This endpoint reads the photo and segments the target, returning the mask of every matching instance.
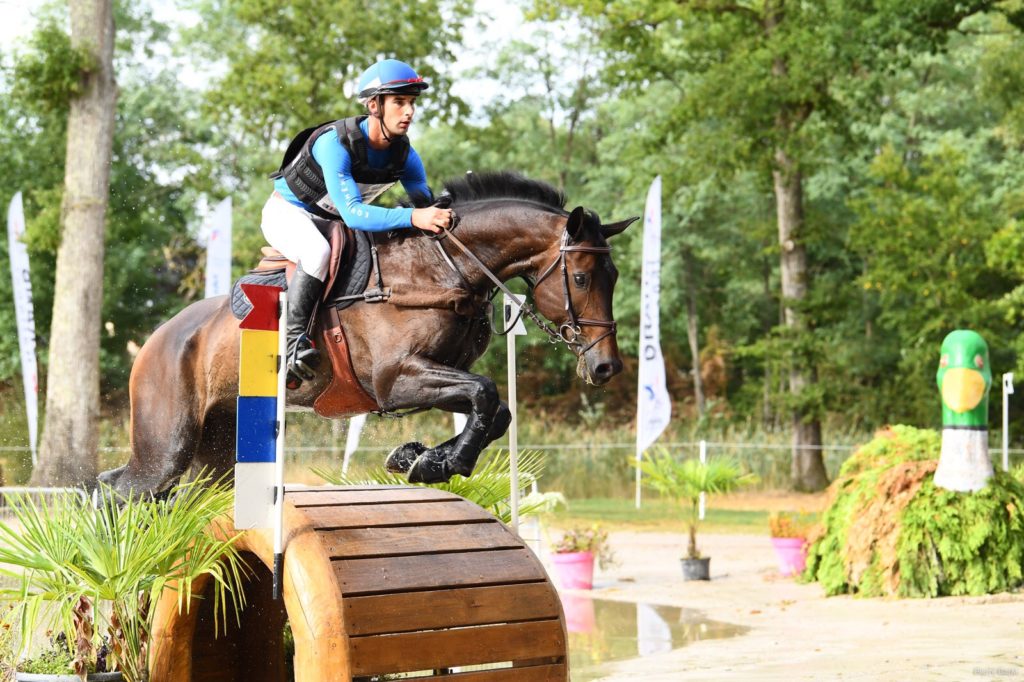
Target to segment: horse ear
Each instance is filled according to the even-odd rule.
[[[618,222],[602,226],[601,230],[606,239],[619,234],[622,232],[634,222],[640,219],[638,215]]]
[[[571,239],[575,241],[581,237],[585,218],[585,209],[580,205],[573,209],[568,218],[566,224],[565,229]]]

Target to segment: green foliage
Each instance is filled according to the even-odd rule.
[[[471,476],[454,475],[448,482],[436,484],[414,484],[446,491],[464,498],[484,508],[505,523],[510,523],[512,519],[511,503],[512,481],[510,470],[510,454],[506,451],[499,450],[490,455],[484,455]],[[517,457],[520,490],[519,517],[523,518],[547,512],[564,503],[564,498],[558,493],[526,493],[540,477],[544,469],[544,455],[538,451],[522,451]],[[359,476],[349,476],[340,471],[321,467],[314,467],[311,471],[332,485],[362,485],[369,484],[392,485],[409,485],[409,481],[402,475],[389,472],[382,467],[373,468]]]
[[[932,481],[926,481],[902,514],[899,556],[900,584],[898,594],[905,597],[990,594],[1015,589],[1024,584],[1024,485],[1003,471],[997,471],[984,489],[972,494],[959,493],[937,488]]]
[[[28,659],[19,663],[18,668],[19,672],[29,673],[59,675],[72,675],[74,659],[67,646],[54,642],[50,646]]]
[[[60,15],[54,11],[45,14],[28,42],[28,48],[15,65],[14,80],[16,86],[12,96],[30,103],[42,113],[66,115],[70,100],[81,93],[83,74],[95,67],[92,55],[87,51],[72,47],[70,37],[60,24]]]
[[[16,520],[13,524],[1,523],[0,574],[13,579],[17,587],[6,587],[3,592],[19,601],[21,647],[28,648],[36,624],[42,619],[62,632],[77,661],[83,656],[92,660],[103,636],[110,637],[112,661],[130,682],[147,679],[148,650],[145,644],[152,636],[156,603],[165,590],[176,590],[180,609],[191,601],[193,583],[209,573],[214,583],[215,613],[225,619],[229,602],[237,613],[245,599],[241,590],[244,565],[233,545],[237,537],[224,528],[214,529],[233,509],[233,489],[222,482],[212,484],[207,478],[175,486],[167,500],[119,499],[108,489],[102,489],[98,509],[85,495],[71,494],[37,501],[28,495],[7,495]],[[81,627],[95,618],[101,627]]]
[[[831,489],[832,503],[823,516],[823,531],[810,548],[805,578],[820,581],[827,594],[852,593],[867,596],[935,597],[947,595],[982,594],[1012,590],[1024,583],[1021,566],[1024,555],[1024,484],[1010,475],[998,470],[984,489],[974,493],[957,493],[935,487],[932,478],[940,446],[939,434],[902,425],[881,432],[845,463]]]

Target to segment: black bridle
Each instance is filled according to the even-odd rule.
[[[569,244],[569,235],[567,230],[563,231],[558,255],[555,259],[533,283],[531,288],[536,289],[556,268],[560,268],[562,276],[564,306],[568,319],[557,330],[542,319],[531,306],[514,293],[460,240],[452,232],[457,222],[456,218],[450,228],[442,228],[443,231],[434,238],[445,260],[468,285],[468,281],[456,267],[444,247],[442,241],[448,238],[504,293],[519,307],[520,315],[525,314],[543,331],[547,334],[552,343],[564,343],[577,356],[581,355],[608,336],[617,334],[617,323],[613,320],[607,321],[578,317],[571,298],[566,254],[572,252],[607,254],[611,253],[611,246],[593,246]],[[592,326],[605,328],[604,332],[584,346],[581,342],[582,326]]]

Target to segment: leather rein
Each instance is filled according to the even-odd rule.
[[[571,298],[566,254],[572,252],[607,254],[611,253],[611,246],[593,246],[569,244],[569,233],[563,230],[558,256],[542,273],[532,285],[533,290],[558,268],[562,277],[564,307],[568,320],[556,329],[541,318],[532,307],[509,289],[453,232],[459,221],[456,216],[451,228],[442,228],[442,233],[432,236],[446,262],[460,277],[468,287],[469,283],[453,262],[442,243],[444,239],[449,239],[504,293],[519,307],[519,316],[525,314],[548,336],[551,343],[563,343],[578,356],[584,353],[606,337],[617,333],[617,323],[613,320],[609,321],[578,317]],[[604,332],[584,346],[580,340],[583,325],[604,328]]]

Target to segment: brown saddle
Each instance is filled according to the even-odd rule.
[[[318,308],[313,334],[315,344],[330,361],[332,372],[331,382],[314,401],[314,411],[324,417],[330,418],[345,417],[381,410],[377,401],[366,392],[356,378],[337,306],[328,303],[333,294],[333,288],[344,263],[353,256],[355,241],[350,229],[339,221],[318,221],[318,225],[330,244],[331,254],[327,280],[325,284],[323,297]],[[284,267],[287,282],[291,281],[297,264],[289,260],[274,248],[266,246],[261,249],[264,257],[252,272],[280,271]]]

